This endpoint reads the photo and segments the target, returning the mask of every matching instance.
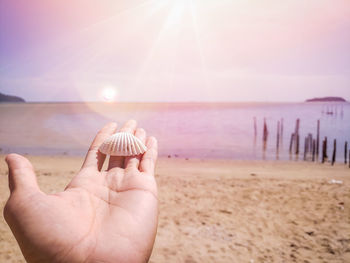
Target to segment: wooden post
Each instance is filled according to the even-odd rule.
[[[300,140],[299,134],[297,134],[296,139],[296,149],[295,154],[298,155],[299,155],[299,138]]]
[[[266,143],[268,136],[268,130],[266,122],[266,120],[264,117],[264,121],[263,134],[263,141]]]
[[[315,160],[316,145],[316,141],[317,140],[313,139],[312,146],[312,162],[316,161]]]
[[[285,119],[281,118],[281,123],[280,136],[281,144],[283,147],[283,140],[284,126],[284,120]]]
[[[348,143],[346,140],[344,148],[344,163],[346,164],[347,163],[347,159],[348,147]]]
[[[324,163],[324,146],[325,148],[324,139],[322,142],[322,153],[321,162]]]
[[[294,139],[294,133],[291,134],[290,143],[289,150],[290,156],[292,153]]]
[[[308,149],[308,153],[311,153],[312,151],[312,147],[313,137],[311,133],[310,132],[308,136],[310,138],[308,140],[309,144]]]
[[[295,132],[294,131],[295,137],[294,135],[295,143],[296,143],[295,146],[295,154],[298,155],[299,153],[299,130],[300,124],[300,120],[299,117],[296,121]]]
[[[264,118],[263,136],[263,154],[264,154],[263,158],[265,159],[265,152],[267,147],[268,131],[267,125],[266,123],[266,119]]]
[[[327,162],[328,158],[328,153],[327,155],[328,149],[328,141],[326,136],[325,138],[325,154],[324,152],[325,156],[325,159]]]
[[[300,121],[299,117],[296,121],[295,132],[295,134],[299,134]]]
[[[308,139],[308,137],[305,137],[304,144],[304,161],[306,161],[307,153]]]
[[[254,136],[256,139],[257,135],[257,121],[255,116],[254,118]]]
[[[327,144],[326,137],[323,141],[322,148],[322,162],[323,164],[326,160],[326,150],[327,146],[325,145]]]
[[[320,120],[318,120],[317,123],[317,130],[316,145],[316,158],[318,161],[319,153],[319,148],[320,140],[319,142],[320,138]]]
[[[277,124],[277,132],[276,147],[278,153],[279,150],[280,136],[280,121],[278,121]]]
[[[332,158],[332,164],[333,166],[336,160],[336,139],[334,139],[333,151]]]

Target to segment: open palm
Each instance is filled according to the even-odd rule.
[[[28,262],[146,262],[150,257],[156,233],[158,212],[157,188],[154,176],[154,169],[157,156],[157,142],[152,136],[146,140],[146,135],[144,129],[136,129],[136,121],[129,121],[122,127],[121,131],[131,132],[145,142],[148,148],[147,152],[143,156],[129,157],[110,157],[107,171],[100,171],[106,156],[99,152],[98,148],[104,140],[116,131],[116,124],[112,123],[107,125],[98,133],[89,150],[82,168],[69,184],[63,192],[51,195],[40,192],[32,166],[26,158],[15,154],[8,155],[6,159],[9,167],[9,183],[11,194],[4,210],[4,216],[17,240],[24,256]]]

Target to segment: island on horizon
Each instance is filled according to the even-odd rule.
[[[14,102],[21,103],[26,102],[23,98],[16,96],[8,95],[1,93],[0,94],[0,103],[3,102]]]
[[[346,100],[344,98],[340,97],[323,97],[319,98],[314,98],[306,100],[306,102],[346,102]]]

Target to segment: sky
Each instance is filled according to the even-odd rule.
[[[310,97],[341,96],[350,101],[350,0],[146,0],[59,0],[54,1],[40,0],[0,0],[0,93],[19,95],[28,101],[126,101],[130,102],[227,101],[303,101]]]

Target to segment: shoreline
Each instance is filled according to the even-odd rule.
[[[337,166],[343,166],[350,169],[348,159],[346,165],[343,160],[339,160],[335,162],[334,166],[331,165],[331,161],[330,157],[324,164],[319,161],[303,160],[301,153],[298,158],[294,157],[291,159],[276,159],[271,158],[261,159],[241,159],[219,158],[221,157],[213,158],[205,158],[183,157],[176,154],[170,155],[165,154],[158,156],[158,159],[163,161],[166,160],[173,160],[182,161],[189,162],[187,161],[202,162],[222,162],[234,164],[235,163],[267,163],[290,164],[297,163],[304,164],[328,166],[334,167]],[[18,154],[24,156],[28,158],[69,158],[78,159],[83,161],[85,157],[85,153],[83,154],[77,154],[66,152],[57,153],[38,154],[28,153],[24,153],[12,151],[6,151],[2,148],[0,148],[0,160],[4,159],[6,155],[11,154]]]
[[[247,175],[256,176],[259,171],[263,171],[263,174],[270,174],[277,178],[284,179],[278,173],[284,174],[288,177],[302,179],[315,178],[321,176],[325,178],[339,178],[350,179],[350,172],[349,163],[345,164],[340,162],[336,163],[332,166],[329,160],[325,163],[300,160],[243,160],[221,159],[182,158],[180,157],[158,157],[156,170],[156,174],[168,172],[170,176],[174,176],[179,172],[185,170],[186,173],[195,173],[203,176],[207,175],[214,176],[216,172],[219,175],[225,174],[233,178],[241,178]],[[33,163],[34,169],[40,174],[44,170],[49,170],[51,167],[54,171],[61,172],[77,173],[83,163],[85,156],[59,155],[39,155],[23,154],[23,156],[29,159]],[[0,173],[4,173],[7,169],[5,158],[7,154],[0,153]],[[105,169],[108,162],[108,157],[104,164],[103,169]],[[317,173],[304,174],[312,171],[316,169]],[[66,165],[57,165],[63,163]]]

